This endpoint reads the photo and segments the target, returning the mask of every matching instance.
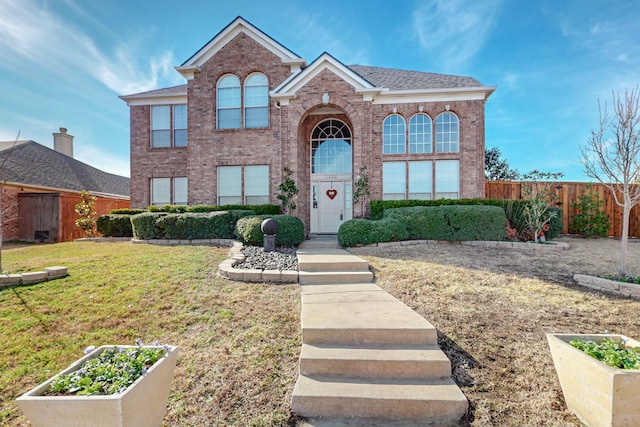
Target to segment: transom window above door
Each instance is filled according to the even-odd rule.
[[[317,174],[351,174],[352,168],[351,133],[347,125],[342,121],[335,119],[328,119],[319,123],[314,129],[312,133],[311,143],[312,173]]]

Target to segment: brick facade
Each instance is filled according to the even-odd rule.
[[[131,207],[147,207],[150,203],[150,178],[188,176],[188,204],[217,204],[217,167],[225,166],[268,165],[270,175],[269,190],[270,203],[277,203],[278,184],[283,180],[283,168],[288,167],[294,171],[293,179],[300,190],[295,214],[301,218],[310,232],[311,200],[311,132],[318,123],[328,118],[335,118],[347,124],[352,134],[352,171],[354,176],[362,165],[366,165],[373,199],[382,199],[383,161],[438,160],[459,160],[459,194],[461,198],[484,197],[484,110],[486,99],[494,89],[482,86],[465,88],[470,94],[465,100],[464,91],[453,92],[449,88],[439,93],[431,88],[408,97],[401,93],[394,98],[382,89],[371,97],[358,91],[358,84],[371,91],[371,85],[332,57],[325,59],[326,65],[319,60],[296,71],[288,60],[283,60],[282,47],[239,17],[235,23],[243,29],[231,38],[234,22],[219,35],[221,45],[216,47],[214,39],[215,54],[202,63],[197,63],[200,52],[186,65],[195,64],[187,70],[187,83],[182,96],[165,99],[167,104],[186,103],[188,114],[188,146],[184,148],[150,148],[150,115],[152,102],[145,103],[148,95],[142,94],[123,97],[131,106]],[[435,124],[436,117],[447,110],[459,118],[459,152],[416,154],[383,155],[383,121],[389,114],[396,113],[405,119],[408,130],[409,119],[419,111],[428,114]],[[216,122],[216,83],[226,74],[236,75],[242,83],[255,71],[268,77],[270,94],[268,127],[255,129],[218,129]],[[280,93],[289,87],[295,88],[295,94]],[[163,104],[161,91],[153,105]],[[270,43],[257,41],[256,33]],[[329,102],[323,103],[323,94],[328,94]],[[227,40],[222,37],[231,33]]]

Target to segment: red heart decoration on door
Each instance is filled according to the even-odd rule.
[[[330,189],[326,191],[326,195],[332,200],[336,197],[337,193],[337,190],[333,189]]]

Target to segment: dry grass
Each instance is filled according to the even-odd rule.
[[[435,325],[439,331],[441,344],[454,363],[454,376],[472,405],[465,423],[480,426],[573,426],[581,424],[566,408],[547,346],[545,332],[601,333],[607,330],[635,337],[640,336],[640,301],[622,298],[591,291],[574,284],[572,277],[574,273],[595,274],[615,274],[618,265],[619,241],[613,239],[591,240],[564,238],[558,240],[570,243],[571,250],[537,252],[447,244],[352,249],[354,253],[366,258],[376,273],[376,283],[401,300]],[[630,241],[629,274],[640,275],[640,241]]]

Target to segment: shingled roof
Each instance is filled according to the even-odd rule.
[[[474,78],[425,72],[413,71],[369,66],[357,65],[350,65],[349,68],[377,87],[382,87],[392,90],[444,89],[459,88],[483,87],[483,85]]]
[[[34,141],[27,141],[18,141],[12,151],[13,142],[0,142],[0,180],[6,182],[71,191],[81,191],[85,190],[97,193],[129,197],[130,193],[130,178],[104,172],[66,155],[42,145]]]

